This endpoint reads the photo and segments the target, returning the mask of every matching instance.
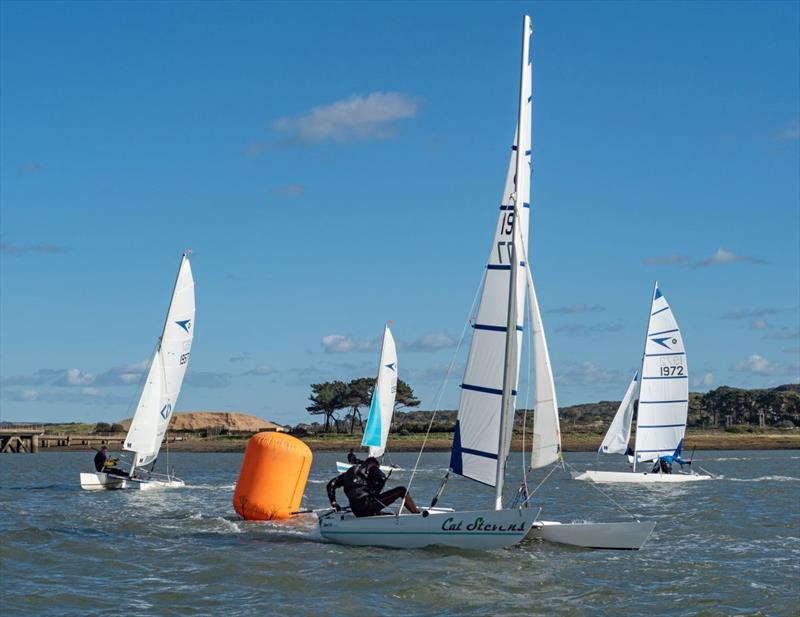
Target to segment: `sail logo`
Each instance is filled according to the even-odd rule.
[[[164,420],[168,420],[172,411],[172,406],[170,403],[166,403],[162,409],[161,408],[160,414]]]
[[[188,319],[186,320],[176,321],[175,323],[183,329],[188,333],[191,328],[191,321],[192,320]]]
[[[651,338],[650,340],[655,343],[669,350],[673,348],[665,341],[669,341],[670,344],[674,345],[678,342],[676,338],[666,337],[661,338]]]
[[[390,369],[396,372],[396,363],[395,362],[385,365],[385,367]]]

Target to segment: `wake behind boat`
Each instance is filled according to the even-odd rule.
[[[101,465],[95,472],[80,473],[81,488],[86,490],[123,489],[146,490],[156,488],[168,488],[184,486],[184,482],[170,474],[156,474],[152,472],[177,400],[188,364],[194,332],[195,307],[194,284],[188,254],[183,254],[162,333],[149,368],[145,384],[123,446],[124,451],[131,453],[130,468],[126,470]]]
[[[688,366],[681,332],[670,306],[656,281],[653,293],[641,369],[633,378],[598,451],[602,454],[620,454],[628,456],[633,465],[632,471],[612,471],[590,470],[575,475],[575,479],[600,483],[638,483],[642,484],[690,482],[713,479],[710,475],[699,474],[692,471],[683,472],[684,465],[691,465],[692,460],[686,461],[681,458],[688,413]],[[637,387],[639,395],[637,429],[634,449],[630,450],[628,445],[631,431]],[[647,471],[636,471],[637,463],[646,463]],[[675,463],[681,466],[681,471],[672,470]]]

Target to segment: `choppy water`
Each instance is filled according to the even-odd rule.
[[[171,454],[171,462],[190,487],[162,492],[84,492],[79,489],[77,472],[91,468],[91,453],[50,453],[0,456],[0,556],[3,612],[36,615],[466,615],[800,615],[800,452],[777,452],[708,452],[695,455],[703,467],[724,477],[717,481],[677,486],[620,486],[605,488],[611,497],[640,516],[658,520],[655,534],[641,552],[588,551],[538,543],[494,552],[460,552],[446,549],[404,550],[344,547],[320,541],[314,520],[277,524],[238,521],[230,501],[242,454]],[[558,471],[536,495],[544,517],[557,520],[624,520],[625,515],[592,487]],[[441,504],[456,507],[488,507],[492,501],[491,490],[459,478],[451,479]],[[443,452],[425,455],[411,491],[425,504],[437,487],[449,459]],[[324,484],[333,474],[335,454],[317,452],[306,492],[306,505],[319,508],[326,504]],[[594,454],[567,454],[567,461],[580,470],[596,463]],[[412,467],[415,454],[395,454],[393,462]],[[408,482],[407,474],[394,476],[389,483]],[[522,465],[517,454],[509,474]],[[543,476],[533,475],[532,486]]]

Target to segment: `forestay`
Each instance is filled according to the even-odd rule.
[[[362,441],[362,446],[369,446],[369,455],[375,457],[383,456],[385,449],[394,410],[398,378],[396,345],[390,330],[387,324],[384,334],[378,374],[372,397],[367,424]]]
[[[627,452],[630,436],[633,416],[636,391],[639,384],[639,373],[637,370],[633,378],[628,387],[624,397],[616,413],[601,445],[597,451],[607,454],[624,454]]]
[[[531,99],[531,78],[530,61],[526,54],[521,83],[522,111],[513,147],[478,310],[473,326],[473,334],[463,380],[450,464],[453,472],[495,487],[498,465],[499,438],[510,284],[512,245],[515,226],[523,239],[527,238],[530,201]],[[514,371],[512,396],[516,396],[516,392],[522,336],[526,280],[521,271],[516,283],[516,365]],[[516,179],[517,157],[520,153],[525,158],[521,161],[524,172]],[[517,267],[526,268],[517,251]],[[527,50],[529,31],[523,45]],[[512,417],[508,427],[514,426]]]
[[[194,330],[195,307],[194,282],[188,257],[184,253],[180,266],[159,345],[150,364],[146,381],[132,423],[125,440],[124,449],[134,453],[133,467],[146,465],[156,459],[182,385],[190,354]]]
[[[684,346],[680,330],[668,302],[656,283],[652,301],[642,366],[635,450],[636,462],[652,460],[665,455],[672,455],[681,447],[684,436],[688,410],[688,371]]]

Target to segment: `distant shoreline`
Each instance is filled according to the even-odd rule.
[[[686,433],[684,453],[690,452],[693,447],[699,450],[767,450],[800,449],[800,430],[781,431],[772,430],[761,433],[734,433],[722,431],[690,431]],[[208,438],[195,438],[172,442],[162,448],[162,452],[168,450],[172,452],[243,452],[249,438],[212,437]],[[314,451],[325,452],[346,452],[349,448],[360,449],[361,435],[338,435],[334,434],[300,438]],[[603,436],[592,433],[562,434],[563,452],[596,452]],[[389,436],[389,449],[393,452],[417,452],[423,444],[423,435]],[[450,451],[453,435],[438,433],[428,439],[426,445],[427,451]],[[93,451],[93,448],[83,445],[42,448],[39,452],[58,451]],[[512,451],[522,451],[522,439],[515,436],[512,445]],[[525,449],[530,448],[530,439],[527,439]]]

